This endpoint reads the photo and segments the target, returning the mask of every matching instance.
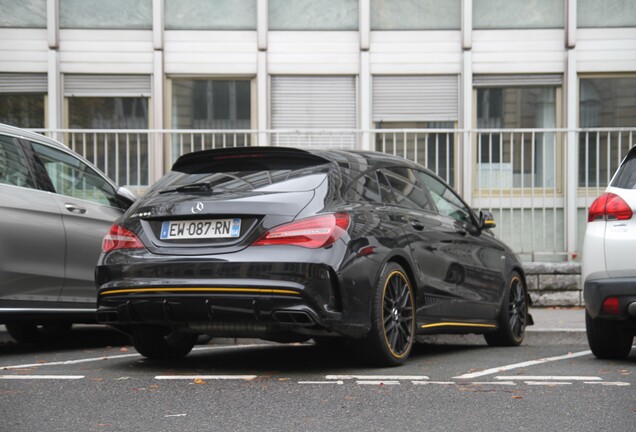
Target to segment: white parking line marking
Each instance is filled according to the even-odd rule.
[[[359,385],[400,385],[400,381],[382,380],[359,380],[355,382]]]
[[[533,386],[551,386],[568,385],[572,385],[572,383],[570,382],[550,381],[525,381],[525,384]]]
[[[153,377],[157,380],[195,380],[199,379],[204,380],[245,380],[247,381],[252,380],[258,377],[257,375],[163,375]]]
[[[529,376],[520,375],[516,376],[498,376],[494,378],[500,380],[512,380],[535,381],[602,381],[602,378],[593,376]]]
[[[327,375],[324,379],[331,380],[373,380],[377,381],[388,380],[427,380],[431,379],[427,376],[415,376],[383,375]]]
[[[593,384],[607,386],[629,386],[632,384],[625,382],[584,382],[584,384]]]
[[[86,376],[72,375],[0,375],[0,379],[7,380],[75,380],[84,379]]]
[[[566,355],[545,358],[508,365],[493,368],[482,371],[464,374],[454,377],[456,379],[470,379],[487,375],[490,375],[514,369],[527,367],[546,363],[550,362],[570,359],[580,357],[591,354],[590,350],[574,353],[570,353]]]
[[[330,384],[343,385],[345,381],[340,380],[338,381],[299,381],[298,384],[307,385],[321,385]]]
[[[132,354],[128,354],[109,356],[105,356],[92,358],[72,360],[55,362],[39,363],[5,366],[0,366],[0,370],[24,369],[47,366],[74,365],[83,363],[96,362],[104,360],[113,360],[134,357],[142,357],[137,353]],[[246,345],[221,346],[203,347],[198,347],[193,349],[193,351],[223,351],[227,350],[240,349],[263,346],[267,346],[267,344],[250,344]]]
[[[25,369],[46,366],[74,365],[83,363],[94,362],[104,360],[116,359],[132,357],[139,357],[141,354],[126,354],[124,355],[108,356],[93,358],[72,360],[55,362],[41,363],[28,364],[8,366],[4,366],[0,367],[0,370]]]
[[[449,381],[412,381],[413,386],[414,385],[455,385],[455,382]]]
[[[511,381],[502,381],[500,382],[471,382],[468,384],[473,385],[496,385],[513,386],[517,384]]]

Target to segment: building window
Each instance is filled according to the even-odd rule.
[[[564,28],[564,0],[474,0],[473,5],[473,29],[520,29],[551,28]]]
[[[626,127],[633,128],[636,123],[636,77],[603,77],[601,78],[581,78],[579,93],[579,126],[584,129],[579,135],[579,186],[586,186],[605,187],[616,170],[620,162],[632,145],[636,144],[636,133],[627,131],[610,131],[600,132],[592,130],[584,130],[588,128],[617,128]]]
[[[47,0],[0,0],[0,24],[0,28],[46,28],[47,24]]]
[[[257,11],[256,6],[256,0],[165,0],[165,30],[256,30]]]
[[[47,83],[47,74],[17,73],[0,73],[0,123],[4,123],[24,128],[45,128],[45,122]]]
[[[453,121],[439,122],[395,122],[376,122],[375,145],[376,151],[398,155],[414,161],[428,168],[443,178],[451,185],[455,185],[455,132],[446,131],[437,133],[431,130],[424,132],[406,131],[414,129],[452,129],[456,126]],[[390,129],[386,132],[382,132],[382,129]]]
[[[0,123],[4,123],[23,128],[45,128],[45,110],[44,106],[45,94],[32,93],[18,94],[5,94],[0,94]]]
[[[144,133],[128,133],[122,130],[129,129],[147,129],[149,125],[148,98],[144,97],[67,97],[69,129],[79,129],[73,136],[65,137],[65,142],[73,149],[91,161],[109,177],[120,185],[147,186],[149,181],[148,164],[148,135]],[[92,129],[119,130],[116,132],[107,131],[103,133],[82,133],[81,129]]]
[[[60,0],[59,9],[60,28],[67,29],[131,29],[148,30],[152,29],[152,0]]]
[[[461,26],[461,0],[455,0],[371,0],[371,30],[459,30]]]
[[[359,21],[358,0],[269,0],[268,4],[269,20],[269,30],[358,30]]]
[[[501,189],[543,187],[556,187],[557,136],[555,131],[502,131],[502,129],[553,129],[557,127],[557,87],[528,86],[530,87],[485,87],[477,89],[477,128],[490,130],[477,135],[477,166],[478,170],[477,187],[481,189]]]
[[[594,0],[577,0],[577,24],[579,28],[596,28],[619,27],[636,27],[636,3],[632,0],[606,0],[602,1]]]
[[[204,80],[174,79],[172,83],[172,123],[174,128],[181,129],[249,129],[251,125],[251,80]]]
[[[191,134],[178,134],[172,137],[173,160],[184,153],[209,148],[250,145],[251,134],[235,132],[241,130],[248,130],[252,127],[251,104],[251,81],[247,79],[239,80],[193,79],[173,79],[172,84],[172,127],[176,129],[230,130],[228,133],[217,133],[201,135]]]
[[[424,165],[438,174],[451,184],[455,184],[455,134],[453,130],[459,117],[459,80],[457,75],[374,75],[372,83],[373,98],[372,103],[372,116],[375,128],[375,150],[399,155]],[[412,129],[448,129],[445,131],[416,131]]]

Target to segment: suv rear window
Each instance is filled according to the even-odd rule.
[[[625,160],[621,165],[611,183],[612,187],[627,189],[636,189],[636,146],[629,153]]]

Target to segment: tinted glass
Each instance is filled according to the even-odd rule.
[[[0,183],[26,187],[34,187],[26,161],[16,142],[15,138],[0,135]]]
[[[118,206],[114,188],[101,176],[89,166],[80,160],[64,152],[36,143],[32,143],[33,150],[48,173],[56,193],[104,205]]]
[[[473,224],[474,222],[471,216],[471,212],[453,191],[443,183],[434,177],[423,172],[417,172],[418,177],[426,184],[439,213],[465,223]]]
[[[392,187],[398,205],[419,210],[433,210],[428,194],[426,192],[425,187],[416,176],[413,169],[402,167],[394,167],[385,169],[385,173]]]
[[[617,172],[616,175],[611,184],[612,187],[620,188],[625,189],[636,189],[636,150],[632,150],[626,159]]]
[[[266,192],[292,192],[312,190],[319,186],[325,179],[327,173],[332,165],[321,159],[316,158],[305,160],[300,159],[288,160],[283,156],[257,157],[252,158],[244,156],[239,159],[234,156],[221,157],[220,160],[200,161],[204,156],[182,163],[178,162],[170,173],[156,183],[148,193],[157,193],[168,192],[180,187],[200,183],[206,183],[213,191],[234,192],[261,191]]]
[[[345,194],[345,200],[352,202],[361,202],[380,203],[381,199],[380,190],[375,171],[360,176],[351,183]]]

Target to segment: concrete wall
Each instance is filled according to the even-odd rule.
[[[567,307],[584,305],[581,276],[581,264],[574,262],[552,263],[531,262],[524,265],[529,294],[535,307],[549,307],[560,306]]]

